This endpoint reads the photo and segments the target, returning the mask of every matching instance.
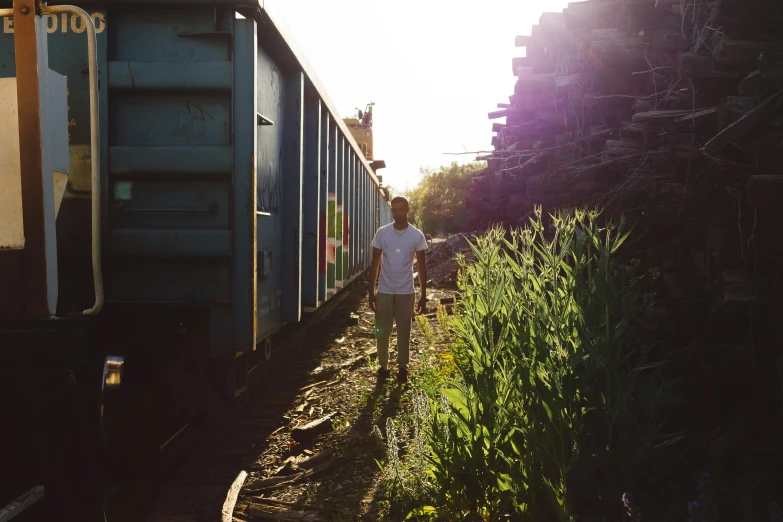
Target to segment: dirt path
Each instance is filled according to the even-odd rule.
[[[375,460],[382,458],[382,450],[372,437],[373,425],[384,426],[387,417],[397,415],[410,397],[409,387],[400,387],[396,381],[396,341],[392,339],[391,360],[392,377],[387,382],[378,382],[373,313],[368,310],[364,293],[351,292],[320,325],[310,331],[298,351],[277,355],[253,373],[256,382],[242,411],[212,439],[204,442],[178,470],[159,495],[151,521],[159,522],[220,520],[220,511],[231,484],[242,470],[248,473],[234,510],[234,521],[278,520],[329,521],[384,520],[389,507],[378,488],[379,470]],[[332,427],[310,441],[293,434],[294,429],[328,416],[322,427]],[[414,325],[411,342],[411,374],[419,365],[424,341],[418,327]],[[440,299],[453,296],[453,291],[436,289],[427,292],[433,310]]]

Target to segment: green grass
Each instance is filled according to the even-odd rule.
[[[634,327],[634,319],[644,312],[645,300],[634,267],[621,265],[616,256],[629,234],[623,223],[599,223],[598,211],[576,210],[551,215],[546,226],[540,211],[527,228],[510,231],[492,229],[471,245],[476,262],[460,260],[459,287],[462,297],[458,316],[452,318],[439,308],[435,327],[425,316],[415,318],[426,345],[420,369],[412,376],[411,406],[387,428],[386,493],[393,502],[419,506],[410,513],[446,520],[496,521],[510,513],[526,520],[569,521],[577,517],[577,497],[607,518],[616,516],[622,492],[633,483],[635,466],[648,461],[658,448],[674,442],[676,437],[661,432],[671,402],[670,383],[660,374],[663,363],[650,357],[654,339]],[[599,469],[603,481],[589,479]],[[429,405],[421,406],[426,395]]]

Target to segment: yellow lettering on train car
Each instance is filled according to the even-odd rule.
[[[46,19],[47,33],[51,34],[57,31],[58,27],[58,19],[56,15],[51,14],[47,14]]]
[[[79,34],[85,31],[86,29],[84,22],[81,18],[82,17],[72,16],[71,21],[71,30],[75,33]],[[97,33],[97,27],[96,30]]]
[[[91,14],[91,17],[96,29],[96,33],[101,33],[105,30],[106,26],[105,16],[102,13],[96,12]]]
[[[63,13],[61,17],[53,14],[46,14],[46,27],[47,33],[51,34],[56,32],[67,33],[71,32],[78,34],[84,33],[86,29],[84,22],[79,15]],[[96,33],[100,34],[106,30],[106,22],[104,14],[97,12],[93,12],[90,16],[95,26]],[[14,34],[13,17],[3,17],[3,34]]]

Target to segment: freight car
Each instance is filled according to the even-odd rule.
[[[129,0],[77,1],[78,7],[28,0],[0,0],[0,417],[4,422],[0,459],[0,507],[34,487],[32,497],[57,498],[56,516],[67,519],[68,500],[97,492],[99,496],[129,470],[146,469],[170,440],[211,404],[237,397],[247,384],[249,354],[271,356],[271,338],[285,325],[296,324],[365,272],[371,260],[370,242],[376,227],[391,221],[389,195],[374,171],[382,162],[369,164],[304,57],[262,0]]]

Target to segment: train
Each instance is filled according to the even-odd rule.
[[[371,242],[376,228],[391,221],[390,195],[378,172],[386,163],[372,158],[371,117],[341,118],[317,76],[267,0],[80,0],[74,1],[0,0],[0,347],[0,416],[5,421],[0,449],[0,507],[52,499],[58,519],[73,509],[86,521],[85,507],[71,499],[104,495],[126,472],[146,468],[193,419],[244,394],[252,361],[271,358],[275,336],[283,328],[294,328],[366,273],[371,261]]]

